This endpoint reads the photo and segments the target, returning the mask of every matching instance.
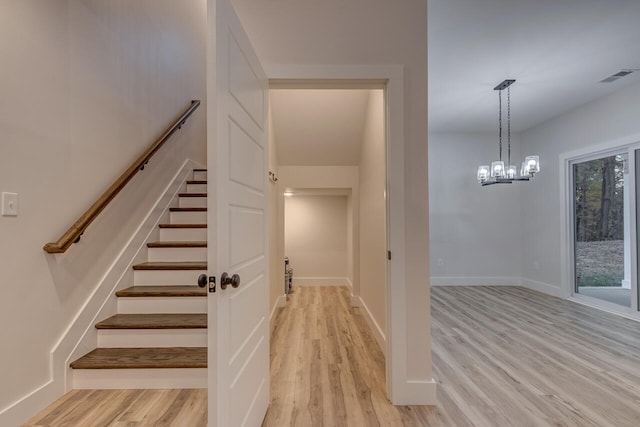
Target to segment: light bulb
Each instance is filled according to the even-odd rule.
[[[489,178],[490,170],[489,166],[487,165],[482,165],[478,167],[477,175],[477,179],[479,183],[483,183],[484,182]]]
[[[501,178],[503,177],[505,172],[504,163],[503,161],[493,161],[491,165],[491,177],[497,178]]]
[[[529,156],[525,157],[525,162],[526,172],[529,176],[533,176],[536,173],[540,171],[539,156],[533,155],[535,156]]]

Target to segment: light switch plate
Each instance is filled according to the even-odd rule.
[[[18,216],[18,194],[16,193],[2,192],[2,209],[1,216]]]

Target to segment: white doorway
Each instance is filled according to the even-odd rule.
[[[387,204],[387,146],[384,84],[370,82],[351,88],[340,82],[340,88],[328,89],[325,81],[320,89],[316,81],[313,88],[270,89],[272,138],[277,146],[271,165],[279,180],[271,189],[279,193],[278,214],[281,218],[277,229],[278,251],[276,259],[281,260],[288,256],[294,269],[294,284],[301,286],[310,285],[347,285],[352,292],[351,305],[360,307],[381,350],[386,354],[388,317],[387,302],[388,265]],[[334,219],[318,217],[323,209]],[[307,229],[314,226],[329,228],[324,231]],[[327,239],[312,237],[319,232]],[[342,237],[336,235],[336,229],[342,230]],[[307,238],[318,245],[303,241]],[[291,234],[285,239],[285,230]]]
[[[436,384],[430,373],[430,333],[422,325],[428,325],[429,309],[427,292],[424,299],[415,299],[416,292],[421,295],[428,283],[411,276],[410,260],[414,259],[414,253],[410,258],[407,250],[409,243],[407,227],[417,226],[412,216],[407,217],[408,195],[412,194],[411,188],[407,189],[406,152],[409,145],[405,137],[406,122],[405,111],[405,68],[400,65],[296,65],[271,63],[264,68],[269,80],[270,88],[341,88],[384,89],[385,139],[387,143],[387,241],[391,259],[387,261],[386,314],[387,331],[384,338],[386,353],[385,361],[387,396],[394,405],[420,405],[436,403]],[[407,312],[414,312],[413,316],[407,318]],[[330,175],[329,182],[336,178]]]

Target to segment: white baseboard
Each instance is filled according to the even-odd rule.
[[[561,287],[552,285],[547,283],[536,281],[531,279],[523,278],[522,281],[522,286],[526,288],[564,299],[568,297]]]
[[[20,425],[72,388],[70,362],[95,348],[97,341],[97,334],[94,326],[96,322],[116,312],[116,304],[115,291],[133,283],[132,264],[146,260],[146,243],[152,233],[157,232],[157,226],[163,217],[168,216],[167,212],[171,202],[177,195],[188,177],[189,172],[198,165],[188,159],[177,172],[140,225],[103,276],[97,280],[97,286],[76,315],[50,353],[50,378],[47,382],[0,411],[0,425],[6,426]]]
[[[462,276],[458,277],[454,276],[433,276],[430,278],[431,286],[519,286],[561,298],[569,298],[561,287],[546,283],[533,280],[528,278],[503,276],[502,277]]]
[[[293,285],[296,286],[349,286],[349,282],[348,278],[344,277],[297,277],[293,276]]]
[[[358,296],[354,296],[352,299],[352,306],[356,307],[360,307],[367,323],[378,345],[386,358],[386,338],[385,334],[382,330],[379,325],[376,321],[368,308],[362,298]]]
[[[429,380],[408,380],[397,387],[392,396],[392,403],[397,406],[412,405],[437,405],[437,394],[436,396],[437,383],[432,379]]]
[[[279,308],[284,308],[286,305],[286,296],[284,295],[280,295],[277,299],[272,308],[269,317],[271,323],[273,319]]]
[[[431,286],[522,286],[522,279],[519,277],[510,277],[506,276],[498,277],[479,277],[473,276],[467,277],[463,276],[459,277],[451,276],[431,276],[430,280]]]

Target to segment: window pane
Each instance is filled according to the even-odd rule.
[[[630,277],[625,277],[625,257],[629,256],[628,248],[625,248],[625,176],[623,155],[616,155],[576,164],[573,168],[574,187],[575,267],[576,293],[630,307],[631,303]]]

